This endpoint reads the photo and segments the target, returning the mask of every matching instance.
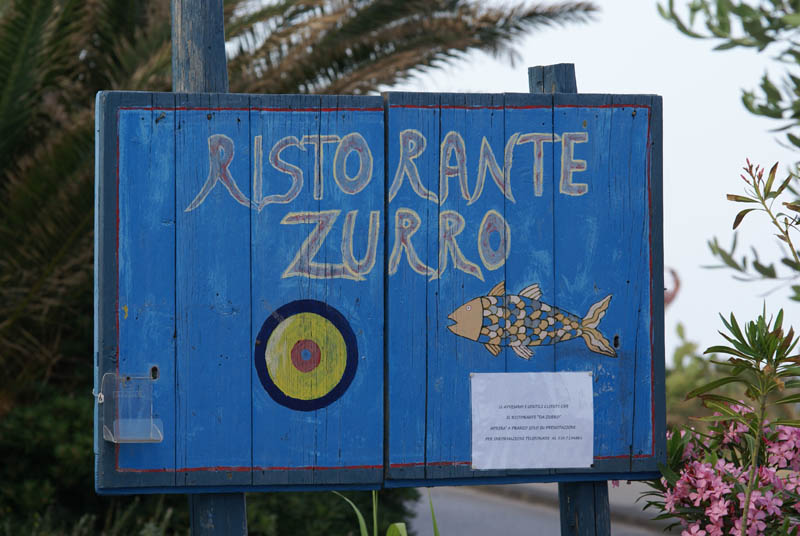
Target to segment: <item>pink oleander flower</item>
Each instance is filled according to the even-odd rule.
[[[681,532],[681,536],[707,536],[707,532],[701,529],[699,522],[696,522],[691,525],[685,530]]]
[[[779,518],[783,518],[782,512],[780,508],[783,504],[782,500],[776,496],[774,496],[773,492],[768,490],[763,494],[763,498],[761,504],[767,514],[776,516]]]
[[[722,497],[719,501],[712,502],[711,506],[706,508],[705,513],[709,518],[710,521],[715,524],[720,523],[722,518],[728,515],[728,509],[731,503]]]
[[[723,531],[723,526],[721,520],[717,522],[712,524],[707,524],[705,528],[706,532],[707,532],[708,536],[723,536],[724,532]]]
[[[763,511],[758,511],[753,515],[748,515],[747,536],[764,536],[764,531],[766,528],[766,523],[762,520],[767,516]],[[731,534],[737,535],[741,533],[741,518],[737,518],[734,523],[734,530]]]

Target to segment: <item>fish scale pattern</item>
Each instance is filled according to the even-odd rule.
[[[481,298],[483,313],[483,320],[478,342],[500,346],[536,346],[553,344],[581,336],[581,319],[572,314],[537,300],[517,295],[487,296]]]

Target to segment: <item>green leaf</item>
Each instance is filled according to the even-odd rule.
[[[756,448],[755,440],[750,433],[746,433],[741,435],[743,436],[748,445],[749,451],[753,452]]]
[[[792,259],[786,258],[782,258],[781,261],[783,264],[791,268],[792,270],[800,272],[800,264],[795,261]]]
[[[769,103],[774,103],[780,102],[781,96],[779,91],[765,74],[762,79],[761,87],[765,94]]]
[[[722,51],[731,49],[736,47],[739,46],[739,43],[733,40],[729,40],[729,41],[724,42],[721,44],[714,47],[713,50],[718,51]]]
[[[741,422],[743,420],[739,417],[729,416],[721,415],[723,416],[716,416],[694,417],[690,417],[691,421],[706,422],[714,422],[712,423],[728,421],[734,420],[733,421]]]
[[[800,376],[800,366],[792,366],[783,369],[776,375],[780,377],[795,376]]]
[[[706,407],[713,410],[717,410],[722,416],[726,416],[732,419],[737,420],[743,422],[747,422],[747,417],[737,412],[732,410],[727,404],[723,404],[710,400],[705,403]],[[718,416],[711,416],[714,417],[720,417]]]
[[[434,536],[440,536],[436,520],[432,499],[430,492],[430,489],[428,489],[428,495],[432,521]]]
[[[735,404],[744,406],[748,407],[750,406],[738,400],[726,396],[714,394],[704,394],[697,397],[704,401],[709,400],[731,404]]]
[[[784,383],[784,387],[786,390],[800,388],[800,380],[789,380]]]
[[[767,195],[770,191],[775,178],[778,166],[777,161],[770,170],[766,184],[763,192]]]
[[[723,353],[737,356],[745,359],[749,362],[750,356],[728,346],[717,345],[708,348],[704,351],[704,355],[715,353]],[[724,365],[727,363],[721,362],[716,363]]]
[[[378,524],[377,520],[378,516],[378,490],[372,490],[372,510],[373,532],[373,536],[378,536]]]
[[[727,194],[726,198],[730,201],[746,203],[758,203],[758,200],[739,195],[733,194]]]
[[[743,219],[748,213],[758,209],[752,208],[748,209],[745,209],[741,211],[737,214],[733,223],[733,227],[731,228],[735,229],[739,226]]]
[[[756,260],[754,260],[752,264],[754,269],[761,275],[765,278],[776,278],[777,274],[774,265],[770,264],[769,266],[762,265],[761,263]],[[800,205],[797,209],[800,210]]]
[[[787,133],[787,137],[790,141],[791,143],[797,147],[800,147],[800,137],[795,136],[791,133]]]
[[[780,399],[774,402],[775,405],[791,404],[800,403],[800,394],[795,394]]]
[[[800,285],[794,285],[791,287],[794,293],[790,298],[791,300],[796,301],[800,301]]]
[[[775,195],[776,197],[782,193],[789,184],[792,178],[790,174],[784,181],[778,189],[776,190]]]
[[[772,421],[772,424],[777,425],[782,425],[796,427],[800,427],[800,419],[779,419]]]
[[[780,20],[786,25],[796,27],[800,26],[800,13],[793,13],[782,16]]]
[[[386,536],[408,536],[406,527],[405,523],[393,523],[387,528]]]
[[[731,376],[718,379],[690,391],[686,394],[685,401],[713,390],[727,384],[734,383],[747,383],[743,379],[736,377],[729,377]]]
[[[673,471],[668,465],[659,463],[658,467],[665,479],[669,482],[671,486],[674,486],[680,478],[678,474]]]
[[[358,519],[360,534],[360,536],[369,536],[366,525],[365,520],[362,514],[356,505],[349,499],[342,494],[334,490],[333,493],[339,496],[347,502],[352,508],[356,514]]]

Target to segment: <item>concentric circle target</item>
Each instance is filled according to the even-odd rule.
[[[358,353],[355,335],[345,317],[336,309],[322,302],[311,300],[299,300],[285,304],[272,313],[264,322],[255,341],[254,361],[259,378],[267,393],[278,403],[295,410],[308,411],[323,408],[341,397],[352,381],[358,364]]]

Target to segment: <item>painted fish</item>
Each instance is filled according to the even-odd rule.
[[[447,327],[453,334],[481,343],[496,357],[502,347],[510,347],[520,358],[529,359],[534,355],[531,346],[548,345],[582,337],[591,351],[616,358],[615,350],[597,328],[606,311],[612,296],[607,296],[590,307],[585,317],[581,319],[575,315],[540,301],[542,294],[538,284],[529,285],[517,295],[506,295],[504,280],[492,288],[488,295],[475,298],[462,305],[447,317],[456,323]]]

